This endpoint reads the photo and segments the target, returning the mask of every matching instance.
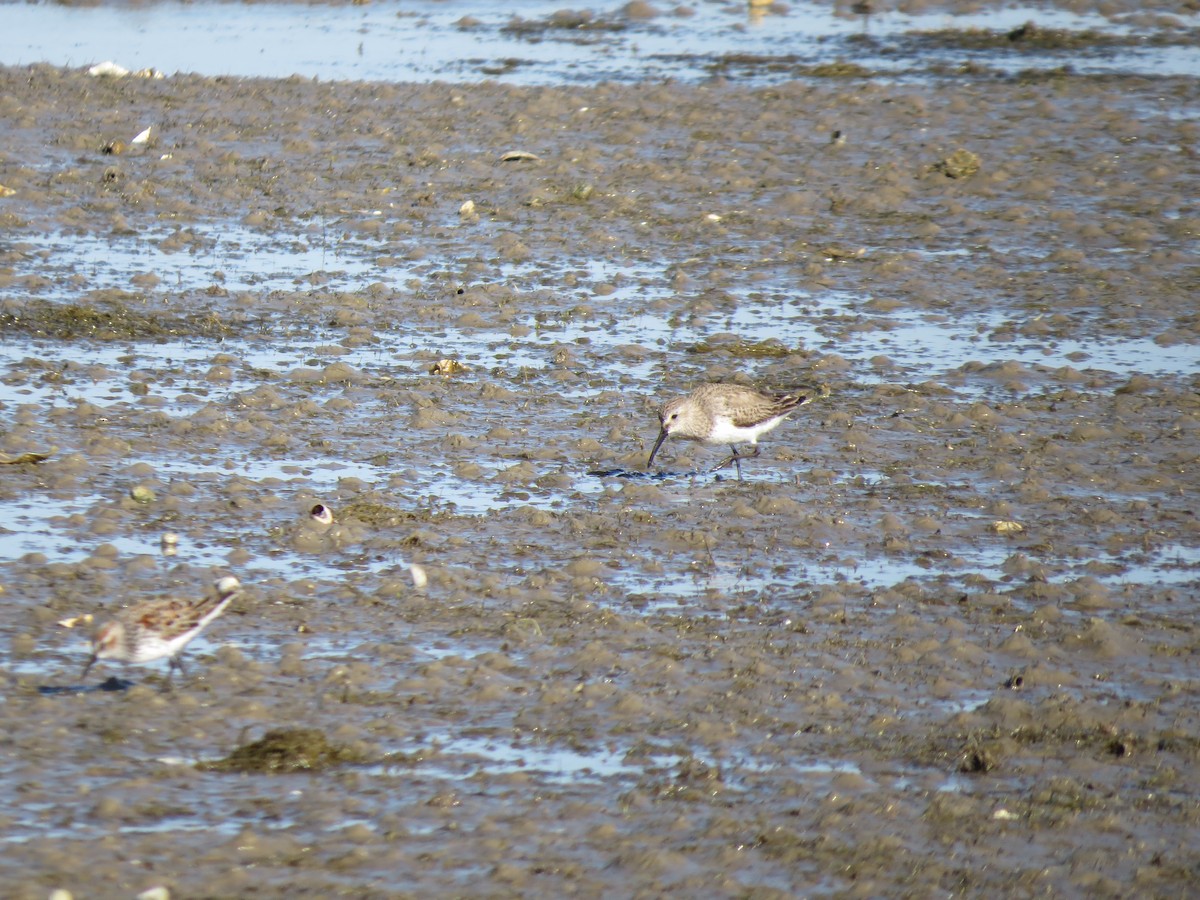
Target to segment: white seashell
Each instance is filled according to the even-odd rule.
[[[151,136],[152,126],[146,128],[137,135],[131,140],[131,144],[143,144],[148,142]]]
[[[110,60],[95,65],[88,69],[88,74],[94,77],[124,77],[130,74],[130,70]]]
[[[540,157],[530,152],[521,150],[513,150],[505,153],[500,156],[500,160],[505,162],[516,161],[539,161]]]
[[[428,579],[426,571],[419,565],[414,564],[409,567],[410,574],[412,578],[414,586],[419,589],[425,588],[428,583]]]

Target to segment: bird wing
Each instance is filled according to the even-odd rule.
[[[811,400],[810,396],[799,394],[787,394],[768,398],[748,390],[744,395],[740,395],[731,403],[725,402],[726,398],[722,398],[722,413],[737,427],[751,427],[765,421],[788,413]]]
[[[196,609],[197,604],[178,598],[169,598],[147,604],[133,612],[131,619],[139,628],[169,636],[187,629],[193,625],[200,615]]]
[[[714,415],[728,420],[738,427],[743,427],[754,424],[761,420],[762,413],[769,408],[763,396],[752,390],[735,385],[721,385],[722,391],[714,391],[706,398]]]
[[[190,600],[178,598],[170,598],[147,604],[142,608],[134,611],[131,618],[138,627],[159,633],[168,637],[188,631],[203,622],[217,616],[233,596],[209,595],[197,600]]]

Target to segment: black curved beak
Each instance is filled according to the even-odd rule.
[[[658,438],[655,443],[647,463],[647,468],[650,468],[653,464],[655,456],[668,435],[668,433],[665,428],[660,431]]]
[[[90,669],[98,659],[97,655],[93,654],[90,658],[85,667],[81,675],[81,680],[85,678],[90,670]]]

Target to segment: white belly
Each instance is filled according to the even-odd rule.
[[[743,427],[736,426],[729,417],[718,415],[714,417],[712,432],[708,439],[713,443],[722,443],[733,444],[745,442],[754,444],[760,436],[773,429],[783,420],[784,416],[778,416],[753,426]]]

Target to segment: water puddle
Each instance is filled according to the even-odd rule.
[[[1138,32],[1120,20],[1038,7],[994,9],[969,15],[880,13],[862,17],[815,3],[797,1],[766,12],[740,3],[703,3],[645,18],[626,16],[618,4],[565,11],[555,0],[478,0],[469,4],[376,2],[366,5],[239,3],[129,3],[84,7],[42,3],[8,5],[0,41],[0,61],[13,65],[41,61],[78,67],[112,59],[133,70],[153,66],[171,73],[408,82],[471,81],[484,77],[529,85],[640,79],[702,79],[718,73],[765,82],[787,79],[848,58],[865,69],[897,77],[957,66],[967,59],[1005,72],[1067,65],[1084,73],[1117,71],[1159,75],[1192,73],[1200,67],[1200,50],[1179,39],[1155,42],[1113,41]],[[1041,28],[1102,35],[1110,40],[1082,40],[1058,50],[1030,42],[1001,42],[990,47],[969,41],[927,37],[924,33],[981,29],[1006,34],[1033,20]],[[1194,25],[1196,17],[1176,13],[1177,22]]]
[[[1100,578],[1102,582],[1115,586],[1150,584],[1161,586],[1200,586],[1200,547],[1177,544],[1168,544],[1150,551],[1130,553],[1123,558],[1118,557],[1124,569],[1120,573]]]
[[[399,322],[365,346],[345,348],[343,329],[285,329],[286,341],[264,319],[263,340],[165,341],[142,346],[123,342],[95,348],[90,369],[71,372],[73,350],[45,341],[9,341],[0,351],[4,400],[38,402],[66,396],[103,404],[128,398],[129,383],[96,367],[132,367],[139,359],[180,366],[179,376],[154,383],[155,402],[182,413],[179,397],[197,403],[255,387],[264,377],[342,361],[369,376],[390,377],[404,364],[426,370],[428,356],[444,352],[474,367],[498,366],[508,373],[545,371],[556,348],[582,344],[615,354],[623,345],[717,347],[730,336],[746,344],[774,347],[767,360],[787,351],[830,353],[858,362],[886,356],[896,373],[916,380],[943,379],[955,390],[975,396],[997,390],[994,379],[962,373],[967,364],[1015,361],[1032,368],[1035,379],[1066,367],[1146,375],[1188,374],[1200,366],[1200,347],[1184,344],[1166,347],[1146,338],[1022,334],[1023,326],[1038,317],[1017,317],[1002,308],[932,311],[904,309],[872,310],[870,297],[844,291],[797,292],[791,270],[755,270],[754,289],[732,285],[730,307],[682,317],[644,313],[647,304],[671,302],[670,261],[628,264],[596,259],[564,259],[491,267],[486,280],[518,293],[531,313],[503,329],[422,323],[418,320]],[[159,272],[173,292],[203,291],[217,280],[233,292],[248,291],[282,312],[292,299],[304,304],[310,273],[320,270],[323,291],[362,291],[365,282],[378,282],[401,294],[409,277],[433,270],[428,262],[409,268],[379,267],[377,244],[330,235],[266,234],[234,225],[192,230],[206,249],[202,259],[159,249],[164,236],[132,237],[58,236],[41,244],[27,240],[27,261],[13,266],[18,275],[27,275],[26,296],[63,303],[77,296],[69,279],[32,278],[48,267],[64,275],[85,270],[89,288],[129,290],[131,273]],[[654,361],[621,359],[613,367],[640,379],[654,373]],[[571,297],[586,306],[603,283],[603,307],[584,316],[573,312]],[[218,355],[232,358],[232,371],[214,383],[208,373]],[[568,276],[576,287],[544,296],[545,285],[561,285]],[[45,378],[46,367],[55,367],[74,378]],[[864,381],[882,380],[885,374],[863,367]]]
[[[639,776],[645,766],[626,761],[628,749],[602,749],[590,752],[560,747],[550,747],[482,738],[449,737],[443,740],[428,741],[401,751],[406,756],[421,755],[420,771],[426,775],[457,780],[477,773],[492,775],[520,772],[537,773],[540,781],[563,784],[583,780],[604,780],[610,778]],[[650,758],[652,764],[664,767],[674,762],[663,755]],[[383,772],[389,767],[385,766],[378,771]]]
[[[169,291],[203,290],[215,286],[229,291],[288,292],[312,286],[315,280],[328,289],[360,288],[364,281],[387,274],[396,282],[411,276],[413,270],[402,268],[394,257],[383,267],[376,260],[381,242],[362,241],[341,231],[333,221],[298,230],[276,230],[269,234],[232,223],[215,228],[201,225],[179,229],[150,229],[134,235],[57,234],[43,237],[31,235],[13,248],[25,258],[15,260],[15,271],[27,280],[12,286],[11,294],[37,294],[42,286],[52,289],[82,278],[89,289],[143,290],[133,279],[154,276],[153,284]]]
[[[372,768],[377,774],[386,774],[398,766],[416,765],[422,775],[458,780],[478,775],[494,776],[516,773],[534,774],[540,783],[572,784],[618,779],[635,780],[682,777],[690,767],[696,765],[720,774],[724,787],[737,789],[742,776],[760,777],[771,774],[803,781],[820,781],[842,774],[861,774],[858,765],[848,760],[789,760],[785,762],[749,755],[743,757],[715,759],[705,754],[640,741],[636,746],[612,746],[588,750],[556,746],[551,747],[502,738],[449,737],[422,741],[398,751],[404,762],[388,762]]]
[[[917,708],[929,710],[944,716],[951,716],[971,712],[987,704],[995,695],[995,691],[966,690],[950,698],[934,698],[918,701]]]
[[[1018,545],[998,537],[990,540],[952,540],[953,553],[919,552],[884,554],[867,548],[861,553],[815,549],[807,556],[793,550],[787,559],[776,558],[773,565],[744,564],[741,554],[730,556],[717,547],[696,554],[690,563],[678,557],[672,560],[666,573],[649,573],[628,568],[617,570],[608,583],[614,597],[613,607],[627,613],[697,616],[727,614],[731,607],[754,603],[766,614],[799,613],[809,608],[813,596],[826,589],[871,593],[896,588],[908,582],[925,585],[935,582],[943,589],[959,589],[964,597],[979,591],[981,583],[991,583],[997,592],[1005,593],[1015,581],[1005,570],[1007,562],[1023,553]],[[1051,581],[1065,584],[1087,577],[1113,590],[1134,586],[1160,588],[1200,586],[1200,548],[1175,544],[1135,553],[1098,553],[1096,557],[1039,554],[1035,560],[1052,571]],[[1114,571],[1096,574],[1095,560],[1104,557]],[[1064,609],[1064,615],[1086,615]]]
[[[343,661],[362,658],[361,648],[368,647],[361,639],[349,636],[306,635],[303,639],[303,658],[312,660]],[[444,639],[434,642],[415,639],[410,633],[403,637],[404,646],[418,657],[437,660],[455,657],[470,659],[481,653],[493,652],[493,648],[481,650],[470,650],[460,643]],[[278,653],[278,643],[273,641],[244,640],[236,646],[242,649],[251,651],[257,658],[268,658]]]

